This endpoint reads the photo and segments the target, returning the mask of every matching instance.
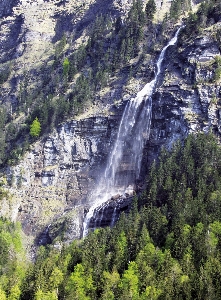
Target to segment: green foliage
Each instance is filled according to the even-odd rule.
[[[66,290],[67,294],[66,299],[75,300],[73,299],[80,300],[87,300],[91,299],[88,294],[89,291],[93,291],[93,280],[91,275],[85,272],[83,265],[79,264],[77,264],[75,268],[73,273],[70,276],[66,286]]]
[[[178,20],[178,18],[181,13],[181,0],[175,0],[171,2],[170,13],[170,17],[176,20],[177,18]]]
[[[40,290],[38,290],[35,295],[34,300],[56,300],[58,299],[56,293],[54,292],[45,292],[45,293]]]
[[[120,272],[125,269],[125,266],[127,262],[127,256],[128,258],[127,252],[128,250],[127,239],[124,231],[118,235],[117,241],[116,239],[115,252],[115,258],[113,261],[113,263]]]
[[[0,299],[3,300],[7,300],[5,292],[0,288]]]
[[[24,259],[24,254],[21,239],[20,231],[21,229],[19,224],[15,224],[11,222],[1,218],[0,221],[0,299],[16,300],[20,300],[21,290],[21,284],[25,274],[25,266],[22,260]]]
[[[153,20],[154,15],[156,12],[156,5],[154,0],[149,0],[146,5],[145,7],[145,11],[148,19]]]
[[[194,12],[190,12],[188,17],[186,21],[186,26],[184,30],[185,31],[187,36],[190,36],[198,34],[201,30],[213,22],[215,18],[218,23],[218,17],[217,12],[221,7],[221,3],[220,5],[219,1],[213,0],[209,0],[211,1],[202,1],[197,11],[193,13]],[[175,19],[178,18],[180,10],[180,5],[183,6],[183,4],[181,0],[177,0],[172,2],[171,9],[171,13],[170,11],[171,16],[175,18]],[[217,39],[219,42],[219,38],[217,35]],[[183,10],[185,11],[185,7]]]
[[[135,299],[133,300],[139,299],[139,290],[138,285],[139,281],[138,276],[138,268],[136,262],[134,262],[134,261],[130,263],[127,271],[126,269],[122,276],[122,279],[119,285],[121,291],[121,295],[120,299]]]
[[[108,300],[115,299],[115,295],[118,295],[119,291],[118,293],[119,287],[118,287],[120,280],[120,276],[116,269],[114,269],[110,274],[108,271],[104,271],[103,276],[103,286],[104,286],[101,299],[106,300]]]
[[[217,29],[217,31],[215,35],[215,37],[218,43],[219,43],[219,47],[221,50],[221,29]]]
[[[56,300],[73,299],[100,299],[104,300],[119,299],[156,299],[160,300],[169,299],[220,299],[221,293],[221,259],[220,255],[221,247],[221,147],[213,135],[198,134],[189,136],[183,143],[177,142],[169,153],[163,148],[158,162],[153,164],[148,176],[146,189],[140,197],[134,199],[131,212],[126,216],[123,212],[116,225],[112,228],[98,229],[88,235],[83,241],[74,243],[58,252],[53,248],[40,247],[35,264],[30,265],[26,273],[16,258],[16,252],[21,253],[22,249],[19,237],[18,227],[5,220],[0,221],[1,257],[0,294],[3,299],[35,300],[40,299],[52,299]],[[12,262],[11,256],[15,258]]]
[[[21,291],[19,285],[15,285],[11,288],[8,298],[8,300],[18,300],[20,299]]]
[[[6,155],[5,151],[6,149],[5,136],[5,130],[6,116],[6,112],[4,108],[2,109],[1,107],[0,112],[0,164],[3,164],[5,160],[5,153]]]
[[[8,77],[9,78],[11,71],[9,67],[5,68],[4,70],[0,70],[0,84],[2,84],[7,81]]]
[[[36,117],[30,126],[30,133],[31,137],[39,137],[41,130],[41,125],[37,117]]]
[[[214,79],[215,81],[219,81],[221,78],[221,66],[217,67],[215,70],[215,74]]]
[[[70,63],[67,57],[66,57],[63,62],[63,74],[65,78],[67,78],[70,68]]]
[[[191,2],[188,0],[175,0],[171,2],[170,10],[169,15],[170,13],[170,18],[174,20],[175,21],[186,12],[190,11],[191,9]]]
[[[215,62],[217,66],[217,67],[221,66],[221,56],[219,55],[218,54],[215,58]]]
[[[55,48],[55,59],[58,59],[59,55],[61,54],[65,47],[67,43],[67,39],[65,34],[64,33],[61,39],[57,44]]]

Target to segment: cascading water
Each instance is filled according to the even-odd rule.
[[[182,27],[180,27],[173,38],[169,42],[162,50],[157,63],[157,70],[155,78],[151,82],[147,83],[141,91],[137,93],[136,97],[131,99],[126,106],[121,120],[115,144],[107,162],[106,168],[103,175],[94,192],[90,196],[89,200],[92,204],[85,218],[83,226],[83,237],[87,235],[88,230],[88,226],[96,208],[103,204],[115,194],[123,195],[133,190],[133,185],[139,176],[143,149],[146,142],[149,137],[152,108],[152,96],[161,71],[161,67],[167,48],[177,42],[178,35]],[[129,158],[126,162],[123,159],[125,152]]]

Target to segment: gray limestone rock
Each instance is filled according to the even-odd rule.
[[[17,212],[17,220],[21,220],[25,233],[34,235],[41,232],[54,219],[56,219],[68,209],[73,209],[75,211],[77,207],[81,206],[81,212],[86,202],[87,196],[94,186],[99,178],[103,167],[114,141],[120,119],[115,117],[94,117],[79,121],[74,120],[63,124],[47,137],[37,143],[32,149],[24,158],[18,166],[7,168],[7,179],[11,184],[11,190],[16,200],[19,196],[20,201],[19,208]],[[73,238],[80,237],[80,229],[76,229]],[[82,215],[76,216],[76,222],[80,222]]]
[[[25,234],[37,239],[37,244],[43,244],[56,239],[57,247],[61,244],[58,236],[62,235],[66,243],[81,236],[85,212],[90,205],[87,200],[90,193],[98,181],[114,143],[122,114],[122,106],[142,88],[154,75],[154,59],[144,55],[144,60],[140,69],[135,76],[131,79],[131,83],[121,81],[116,78],[112,79],[109,89],[103,92],[103,96],[97,95],[96,101],[102,98],[106,101],[94,117],[87,117],[78,121],[70,120],[60,125],[52,132],[34,144],[18,165],[8,167],[4,179],[6,188],[11,194],[10,203],[3,199],[0,212],[2,216],[10,217],[13,221],[17,220],[21,221]],[[206,32],[194,41],[190,40],[181,45],[172,47],[167,50],[162,73],[153,97],[152,118],[150,133],[150,137],[144,149],[141,176],[144,180],[147,168],[157,156],[162,146],[170,149],[176,140],[183,139],[191,132],[212,130],[220,135],[221,131],[221,92],[220,83],[214,82],[214,60],[216,56],[220,56],[220,47],[211,34]],[[15,112],[19,98],[19,91],[23,78],[23,69],[32,69],[30,84],[34,84],[39,72],[36,68],[37,63],[42,63],[54,55],[54,43],[58,41],[63,29],[67,29],[67,35],[71,41],[74,29],[80,38],[75,41],[74,50],[87,39],[82,29],[87,28],[94,16],[94,10],[99,11],[99,3],[93,0],[85,1],[85,5],[78,1],[65,1],[61,6],[56,0],[46,1],[41,0],[31,1],[25,1],[0,0],[0,24],[1,28],[0,37],[0,63],[13,59],[13,73],[9,83],[4,84],[1,89],[2,103]],[[96,210],[97,217],[91,220],[90,227],[111,225],[118,217],[121,211],[128,210],[132,196],[129,191],[127,200],[113,194],[113,199]],[[129,9],[133,1],[129,0],[102,1],[102,13],[108,8],[113,18]],[[103,110],[108,103],[114,113],[105,118]],[[123,172],[127,170],[127,160],[125,156],[125,164],[121,167]],[[127,75],[129,69],[125,68],[123,72]],[[157,1],[159,7],[161,1]]]

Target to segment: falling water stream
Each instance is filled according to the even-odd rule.
[[[126,105],[120,124],[116,140],[112,151],[109,156],[103,176],[95,189],[88,199],[91,206],[85,217],[83,228],[83,237],[87,235],[88,231],[88,226],[96,208],[100,206],[114,195],[119,194],[119,195],[130,194],[134,188],[133,186],[140,173],[142,155],[144,146],[149,137],[151,120],[152,106],[152,96],[161,71],[162,62],[164,58],[167,48],[177,42],[178,35],[182,27],[180,27],[177,31],[175,35],[161,51],[157,64],[157,69],[155,77],[152,81],[146,84],[142,90],[137,93],[136,97],[131,99]],[[124,154],[127,153],[127,159],[125,163],[124,159]]]

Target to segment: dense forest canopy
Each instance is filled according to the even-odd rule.
[[[97,229],[89,234],[84,240],[73,242],[70,246],[63,248],[59,251],[52,246],[40,247],[35,264],[30,263],[25,269],[21,258],[22,252],[17,227],[7,221],[1,220],[1,275],[0,279],[2,299],[109,299],[219,299],[221,295],[221,194],[221,147],[215,137],[211,134],[188,135],[183,145],[178,141],[169,152],[163,149],[158,162],[154,163],[147,177],[147,187],[140,196],[134,198],[133,207],[129,214],[122,214],[120,219],[114,227]]]

